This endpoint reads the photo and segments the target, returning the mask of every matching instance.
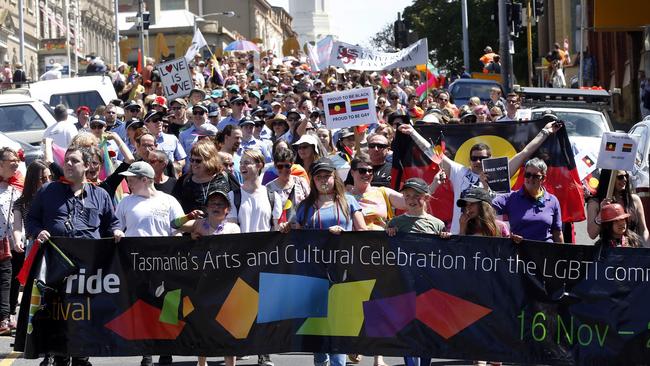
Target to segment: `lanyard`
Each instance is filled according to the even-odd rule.
[[[316,216],[318,216],[318,229],[323,229],[320,212],[321,208],[317,208],[316,213],[317,214],[312,217],[313,227],[317,229],[315,219],[316,221]],[[336,208],[337,222],[337,226],[340,226],[340,210],[339,206],[335,201],[334,204]]]

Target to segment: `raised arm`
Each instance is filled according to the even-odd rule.
[[[398,127],[398,131],[407,135],[410,135],[414,142],[431,160],[435,160],[432,149],[431,148],[431,144],[427,141],[410,125],[406,124],[403,124]],[[447,156],[443,154],[442,159],[440,166],[447,176],[450,174],[452,161]]]
[[[523,149],[512,158],[509,162],[510,177],[514,176],[514,175],[523,164],[529,159],[530,155],[534,152],[541,146],[548,136],[558,131],[563,125],[557,121],[553,121],[548,123]]]

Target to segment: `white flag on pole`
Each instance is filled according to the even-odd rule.
[[[187,61],[189,63],[199,51],[203,47],[208,45],[200,30],[197,28],[192,40],[192,43],[188,49],[184,57]]]

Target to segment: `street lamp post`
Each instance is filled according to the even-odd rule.
[[[211,13],[200,15],[194,15],[194,20],[193,29],[195,34],[198,28],[197,22],[204,22],[206,17],[212,16],[216,16],[235,17],[236,15],[237,14],[233,11],[226,11],[222,12],[219,12]]]
[[[120,61],[120,47],[119,49],[120,35],[118,22],[119,16],[119,11],[118,0],[114,0],[115,30],[115,60],[114,64],[116,68],[117,68]]]

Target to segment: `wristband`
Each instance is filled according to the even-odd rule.
[[[547,129],[542,129],[540,132],[546,137],[547,137],[552,133],[546,130]]]

